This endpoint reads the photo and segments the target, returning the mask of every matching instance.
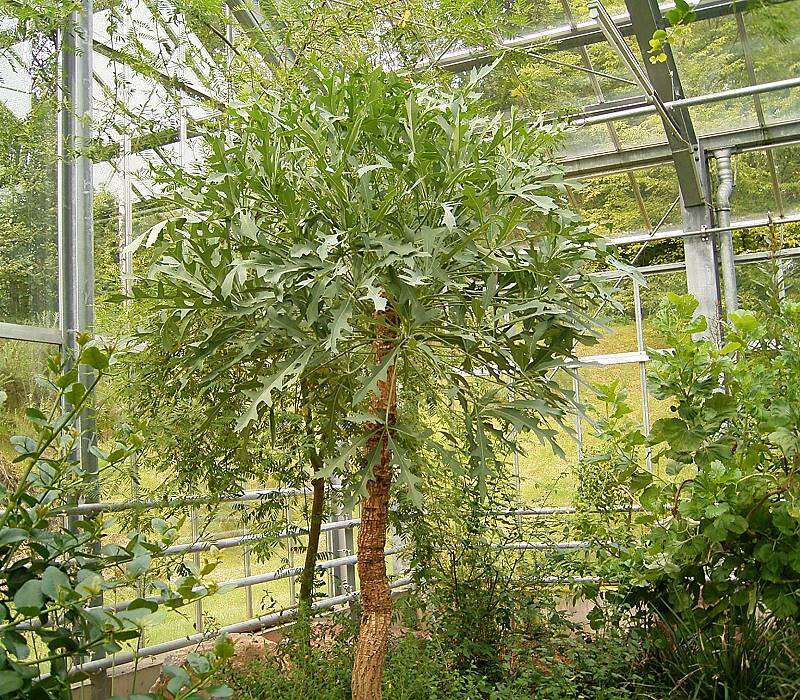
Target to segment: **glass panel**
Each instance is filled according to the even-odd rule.
[[[635,178],[646,211],[651,224],[654,228],[663,220],[661,231],[682,227],[682,210],[679,202],[675,204],[676,199],[679,199],[679,189],[677,177],[674,167],[670,165],[643,169],[635,171]]]
[[[0,321],[51,327],[58,325],[57,276],[58,264],[56,202],[56,121],[55,68],[57,50],[52,38],[35,34],[32,39],[6,46],[0,50],[0,155],[2,162],[0,169]]]
[[[582,346],[578,348],[578,355],[582,357],[632,352],[637,351],[637,339],[634,310],[634,297],[632,281],[626,277],[613,282],[613,300],[618,307],[609,303],[600,312],[597,316],[598,321],[606,328],[596,344],[591,346]]]
[[[772,150],[773,154],[785,213],[800,213],[800,146],[795,145]]]
[[[693,106],[690,111],[697,135],[702,136],[722,133],[758,126],[758,119],[754,104],[753,98],[748,96],[708,104]]]
[[[614,151],[614,146],[609,133],[607,125],[603,124],[569,128],[565,133],[563,143],[560,150],[560,155],[564,158],[572,158]]]
[[[623,173],[585,180],[582,187],[576,191],[575,196],[583,216],[589,221],[603,228],[609,236],[617,236],[630,232],[646,230],[647,224],[642,220],[642,216],[628,175]]]
[[[739,40],[735,18],[730,17],[718,18],[690,23],[683,28],[672,45],[673,52],[680,74],[682,86],[686,96],[695,96],[743,86],[749,84],[742,45]]]
[[[762,83],[775,81],[800,75],[800,7],[795,3],[786,3],[754,10],[743,15],[750,52],[752,57],[756,82]],[[766,123],[772,123],[797,118],[800,113],[800,102],[796,91],[782,91],[774,93],[764,94],[761,97]]]
[[[511,36],[521,33],[530,33],[567,25],[569,21],[565,12],[563,0],[539,0],[534,3],[520,3],[518,8],[515,2],[505,3],[510,12],[509,21],[516,27],[504,27],[505,36]]]
[[[663,349],[666,345],[662,334],[655,323],[656,317],[665,302],[667,293],[687,294],[687,283],[685,271],[681,271],[645,275],[646,285],[641,288],[641,293],[645,347],[649,349]],[[683,248],[682,241],[670,241],[674,247],[680,246],[680,257],[682,261]]]
[[[584,22],[590,19],[589,14],[588,4],[587,0],[568,0],[574,17],[577,22]],[[627,12],[625,0],[604,0],[603,4],[611,16],[615,18],[619,16],[627,17]]]
[[[632,82],[632,76],[630,71],[626,66],[617,52],[606,41],[586,47],[593,69],[609,76],[615,76]],[[609,77],[597,76],[596,80],[605,101],[610,101],[640,96],[644,97],[641,89],[637,84],[614,79]],[[636,54],[638,50],[633,38],[628,38],[627,43]]]
[[[755,215],[762,216],[767,212],[777,212],[777,206],[772,186],[766,151],[755,151],[734,155],[735,186],[731,198],[731,217],[733,221],[751,218]]]
[[[95,292],[95,327],[98,334],[116,336],[126,333],[121,304],[107,302],[109,296],[119,294],[122,290],[120,261],[123,237],[121,231],[121,212],[120,208],[121,190],[116,187],[117,179],[112,176],[113,170],[109,164],[98,164],[106,167],[95,166],[94,225]],[[108,172],[108,177],[97,177]]]
[[[743,47],[739,40],[736,22],[732,16],[690,23],[681,32],[678,39],[673,43],[673,51],[678,68],[683,89],[686,96],[694,96],[723,91],[746,86],[749,82]],[[756,125],[757,121],[752,96],[731,101],[718,102],[691,108],[696,133],[703,135]]]
[[[597,102],[596,92],[593,88],[589,74],[580,70],[585,64],[579,52],[574,51],[545,52],[542,59],[534,57],[505,62],[492,73],[490,91],[498,106],[504,107],[515,105],[533,114],[546,114],[552,116],[579,112],[582,108]]]
[[[628,148],[666,143],[667,139],[661,118],[656,114],[647,114],[614,121],[623,149]]]

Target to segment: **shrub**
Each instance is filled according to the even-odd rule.
[[[149,581],[159,594],[136,599],[123,609],[102,606],[102,594],[125,589],[152,573],[151,561],[177,538],[177,529],[160,519],[153,520],[153,538],[136,531],[118,543],[105,543],[104,536],[112,530],[113,521],[99,516],[78,519],[68,528],[63,516],[93,488],[93,476],[78,457],[83,437],[78,418],[88,406],[98,382],[106,375],[112,359],[108,351],[81,336],[79,353],[70,361],[55,356],[48,361],[48,375],[41,382],[54,393],[49,408],[30,407],[26,415],[35,435],[12,438],[21,475],[15,484],[0,488],[0,696],[7,698],[69,698],[71,683],[84,677],[72,665],[92,656],[119,652],[130,640],[139,640],[145,627],[158,620],[163,608],[174,609],[214,591],[216,585],[204,583],[203,577],[213,566],[170,581]],[[194,680],[177,670],[169,685],[173,695],[188,698],[199,685],[209,686],[208,659],[197,661]],[[134,453],[140,441],[132,436],[129,443],[117,443],[108,451],[93,447],[101,470],[113,470]],[[93,377],[87,386],[79,379],[80,375]]]

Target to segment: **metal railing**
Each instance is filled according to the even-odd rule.
[[[191,541],[170,545],[158,556],[165,557],[197,556],[214,548],[218,550],[242,548],[242,575],[224,580],[219,585],[227,588],[246,589],[247,597],[241,621],[205,630],[203,600],[195,602],[195,632],[180,637],[82,664],[75,670],[87,673],[102,672],[140,657],[154,656],[192,646],[221,633],[243,632],[272,627],[291,621],[296,615],[295,579],[303,568],[294,564],[292,540],[307,534],[307,529],[293,522],[292,499],[310,494],[310,489],[275,488],[245,491],[237,494],[191,496],[91,503],[82,504],[61,510],[64,517],[86,517],[104,513],[139,512],[156,509],[189,508],[192,533]],[[341,509],[321,526],[331,558],[320,557],[316,569],[328,575],[327,597],[314,602],[312,610],[326,611],[351,602],[358,597],[354,533],[361,520],[351,513]],[[589,356],[562,368],[573,376],[576,389],[581,386],[581,373],[592,369],[634,364],[639,366],[642,426],[646,433],[650,431],[650,410],[647,385],[648,363],[652,361],[645,342],[645,322],[648,314],[642,296],[643,285],[632,279],[632,321],[635,328],[635,350]],[[199,508],[227,504],[257,503],[269,500],[278,501],[285,518],[284,528],[275,533],[244,532],[232,536],[229,532],[200,536]],[[262,615],[255,614],[252,596],[254,587],[282,580],[289,580],[289,607]],[[503,549],[546,554],[591,551],[592,543],[586,540],[536,541],[520,540],[501,544]],[[287,566],[253,574],[250,547],[268,540],[284,542]],[[520,492],[520,507],[496,512],[497,516],[560,518],[584,512],[572,505],[548,505],[532,507],[522,504]],[[776,253],[762,252],[735,256],[736,265],[756,264],[774,258],[782,266],[800,257],[800,248],[791,248]],[[558,576],[544,575],[530,579],[534,585],[566,585],[601,581],[597,576],[575,575]],[[645,279],[660,275],[681,272],[685,267],[682,262],[638,268]],[[577,410],[575,415],[578,458],[583,453],[585,439],[582,423],[587,417]],[[393,590],[403,589],[412,582],[407,574],[390,584]],[[110,611],[124,611],[131,600],[101,606]],[[605,509],[614,512],[635,512],[641,509],[634,505]],[[386,557],[402,555],[403,546],[391,546],[386,551]],[[201,593],[203,588],[198,586],[194,592]],[[149,600],[164,600],[152,595]]]

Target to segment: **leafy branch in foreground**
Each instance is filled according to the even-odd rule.
[[[14,698],[68,698],[72,683],[86,677],[74,669],[75,665],[93,656],[121,652],[127,644],[140,639],[144,629],[162,619],[167,609],[175,609],[217,590],[217,585],[204,580],[214,564],[169,582],[150,579],[155,566],[153,560],[177,539],[178,529],[157,518],[152,521],[153,538],[134,531],[121,542],[113,520],[100,516],[76,518],[70,527],[64,524],[65,517],[92,487],[90,481],[122,466],[141,444],[140,436],[130,436],[128,442],[116,442],[110,450],[92,448],[98,457],[100,474],[88,474],[78,458],[81,436],[76,419],[88,406],[96,386],[107,374],[114,356],[107,350],[81,336],[77,356],[69,362],[56,356],[50,359],[44,381],[54,394],[48,412],[34,407],[26,411],[35,435],[12,438],[22,468],[19,482],[12,488],[0,487],[0,635],[0,696]],[[102,596],[115,593],[124,600],[127,590],[146,579],[154,595],[136,598],[126,606],[102,606]],[[92,368],[94,375],[89,387],[79,380],[79,367]],[[108,534],[115,534],[113,541],[103,541]]]

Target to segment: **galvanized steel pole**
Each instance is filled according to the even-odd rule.
[[[732,236],[730,228],[731,210],[731,196],[733,192],[734,182],[731,153],[730,149],[723,149],[714,154],[717,166],[718,185],[716,195],[717,226],[722,230],[718,235],[726,315],[738,309],[737,283]]]

